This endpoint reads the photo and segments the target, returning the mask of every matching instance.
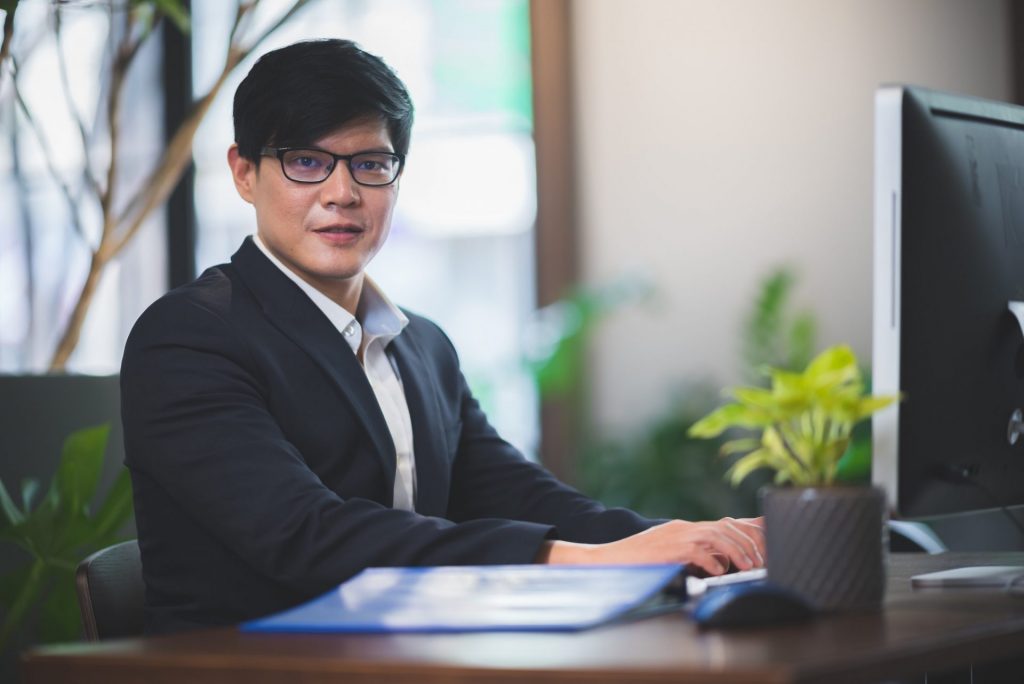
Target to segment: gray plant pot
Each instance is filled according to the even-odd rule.
[[[877,608],[884,598],[887,545],[885,521],[886,512],[884,491],[877,487],[857,486],[838,486],[817,488],[766,488],[762,493],[769,581],[799,592],[821,611],[862,610]]]

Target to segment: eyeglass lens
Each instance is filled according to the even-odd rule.
[[[293,180],[301,182],[320,182],[327,178],[333,169],[335,161],[331,155],[322,151],[309,149],[297,149],[284,152],[281,159],[285,175]],[[395,180],[399,167],[399,158],[393,154],[369,152],[353,155],[349,161],[349,168],[355,181],[365,185],[386,185]]]

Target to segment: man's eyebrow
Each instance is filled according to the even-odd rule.
[[[392,149],[385,147],[371,147],[357,150],[345,156],[349,156],[357,154],[378,153],[396,155],[397,153]],[[284,149],[300,149],[320,151],[330,154],[336,154],[325,148],[314,145],[297,145],[295,146],[285,146]]]

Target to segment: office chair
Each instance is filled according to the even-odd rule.
[[[76,587],[86,639],[90,641],[121,637],[140,636],[143,630],[143,611],[144,587],[139,547],[137,540],[130,540],[100,550],[83,560],[76,569]]]

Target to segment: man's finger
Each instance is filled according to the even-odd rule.
[[[742,529],[737,523],[740,522],[730,519],[724,519],[725,525],[736,534],[747,540],[750,544],[750,548],[745,550],[753,562],[754,555],[758,566],[764,566],[764,558],[761,549],[761,545],[756,538],[752,536]]]

